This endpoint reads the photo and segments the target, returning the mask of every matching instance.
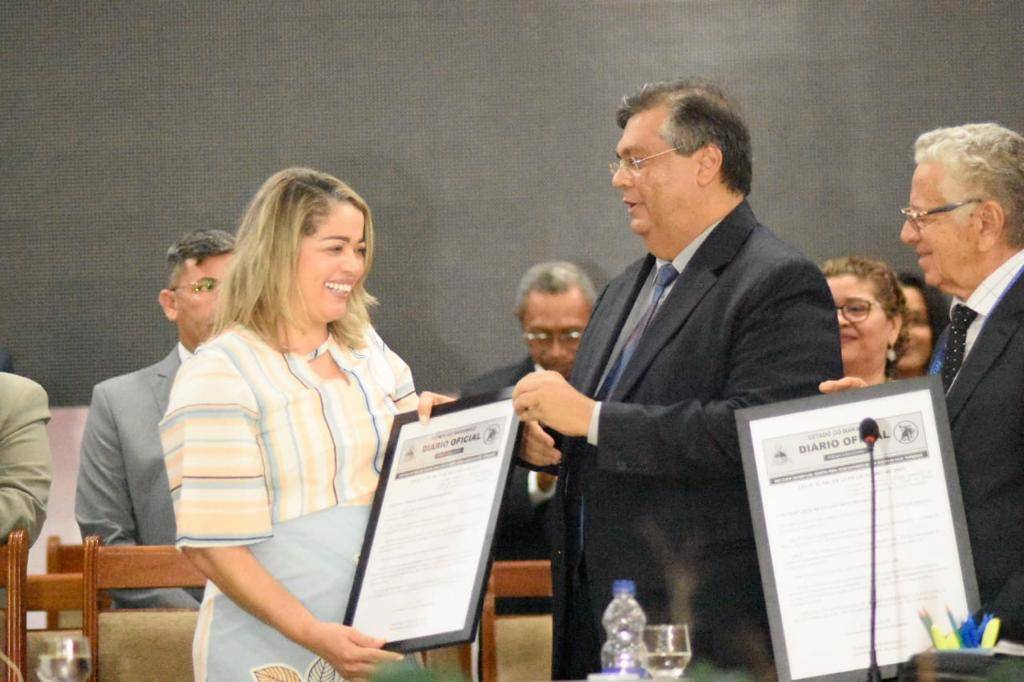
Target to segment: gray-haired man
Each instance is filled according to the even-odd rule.
[[[520,321],[529,356],[515,363],[499,368],[472,380],[462,389],[462,395],[480,394],[513,385],[525,375],[539,369],[552,370],[568,377],[573,365],[579,341],[588,322],[595,298],[594,286],[584,271],[574,264],[563,261],[550,261],[534,265],[521,278],[517,291],[515,314]],[[554,477],[517,467],[513,470],[513,481],[501,512],[501,523],[494,554],[498,560],[550,559],[550,516],[548,501],[554,492]],[[513,610],[532,610],[524,603],[518,603]]]
[[[179,343],[162,361],[135,372],[109,379],[96,385],[83,437],[75,513],[83,536],[99,535],[107,545],[163,545],[175,542],[175,522],[157,426],[166,409],[169,392],[178,368],[211,333],[218,284],[226,272],[234,244],[233,236],[221,230],[196,230],[186,235],[167,250],[168,283],[158,296],[166,318],[178,326]],[[116,606],[139,608],[196,608],[201,595],[183,590],[118,591],[114,596]]]
[[[1024,522],[1024,295],[1024,136],[991,123],[937,129],[919,136],[915,146],[915,169],[900,239],[915,250],[927,282],[953,297],[951,324],[938,343],[932,371],[942,374],[968,528],[983,609],[1001,616],[1003,636],[1016,640],[1024,638],[1024,536],[1019,531]]]

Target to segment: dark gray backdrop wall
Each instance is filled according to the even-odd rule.
[[[897,240],[898,208],[906,203],[915,135],[936,126],[991,119],[1024,130],[1022,98],[1024,2],[953,2],[409,2],[72,3],[3,2],[0,13],[0,344],[13,354],[18,371],[43,383],[54,405],[86,404],[94,382],[157,361],[176,338],[155,301],[164,279],[162,253],[177,236],[194,227],[234,228],[248,198],[271,173],[289,165],[307,165],[336,174],[361,192],[374,210],[380,250],[368,287],[382,300],[374,319],[383,336],[412,366],[420,388],[453,389],[476,373],[524,354],[512,310],[514,284],[529,264],[554,257],[578,261],[602,284],[644,250],[630,233],[618,194],[610,186],[606,168],[619,134],[612,115],[620,97],[646,81],[699,73],[717,80],[738,100],[752,127],[755,155],[753,206],[763,220],[817,261],[845,252],[883,257],[900,267],[914,267],[912,253]]]

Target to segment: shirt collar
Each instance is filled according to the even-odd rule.
[[[177,347],[178,352],[181,363],[184,364],[188,360],[194,356],[194,353],[190,351],[179,341]]]
[[[706,229],[701,233],[692,241],[671,261],[677,272],[682,273],[695,253],[712,232],[722,221],[720,219]],[[656,258],[656,267],[655,271],[670,261]]]
[[[1015,281],[1017,275],[1024,266],[1024,249],[1013,255],[985,278],[971,294],[966,301],[954,297],[951,308],[958,304],[964,304],[982,316],[989,316],[995,307],[1011,284]]]

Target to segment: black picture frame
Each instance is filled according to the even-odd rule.
[[[735,414],[743,466],[771,634],[777,676],[780,681],[787,682],[797,679],[801,682],[861,682],[866,679],[867,667],[811,677],[792,678],[772,555],[751,430],[752,424],[758,420],[794,414],[828,407],[908,394],[925,390],[929,391],[939,449],[953,523],[953,528],[968,605],[973,613],[979,608],[980,601],[950,430],[944,392],[938,376],[928,376],[919,378],[887,383],[866,388],[804,398],[737,410]],[[880,667],[883,679],[896,678],[899,663],[892,663]]]
[[[496,485],[487,524],[485,540],[480,550],[469,609],[465,616],[462,627],[453,631],[441,632],[426,636],[386,642],[384,648],[390,651],[409,653],[470,642],[475,639],[493,558],[493,545],[496,534],[499,512],[512,477],[511,473],[522,439],[522,424],[513,411],[512,420],[502,452],[501,475]],[[391,471],[395,464],[397,446],[406,425],[417,421],[417,415],[415,411],[397,415],[392,426],[383,460],[381,472],[360,554],[343,624],[353,625],[368,564],[372,554],[379,517],[387,494]],[[464,398],[433,407],[432,418],[511,399],[512,387],[502,390]]]

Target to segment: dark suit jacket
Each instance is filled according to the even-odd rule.
[[[563,679],[582,660],[591,670],[598,667],[598,651],[585,651],[565,637],[566,611],[572,584],[581,557],[579,537],[581,506],[585,504],[583,550],[593,626],[597,628],[614,579],[633,578],[650,623],[690,621],[695,656],[725,666],[765,664],[771,660],[766,617],[733,410],[817,393],[818,382],[843,375],[834,302],[818,268],[759,224],[745,200],[716,227],[681,273],[601,411],[597,448],[578,437],[563,441],[563,462],[556,501],[562,508],[563,527],[554,555],[555,624],[554,679]],[[602,292],[578,352],[571,380],[576,388],[593,397],[614,344],[655,258],[648,256],[632,264]]]
[[[947,404],[967,523],[983,609],[993,611],[1003,619],[1002,636],[1014,640],[1024,640],[1024,278],[1020,278],[1007,292],[984,326],[947,396]]]
[[[550,523],[547,519],[550,503],[543,503],[535,507],[529,499],[527,486],[528,470],[520,465],[513,468],[511,485],[505,497],[499,516],[498,536],[495,545],[495,560],[550,559]],[[466,396],[490,392],[514,385],[523,377],[534,370],[534,363],[529,356],[522,361],[499,368],[472,380],[461,390],[461,395]]]

